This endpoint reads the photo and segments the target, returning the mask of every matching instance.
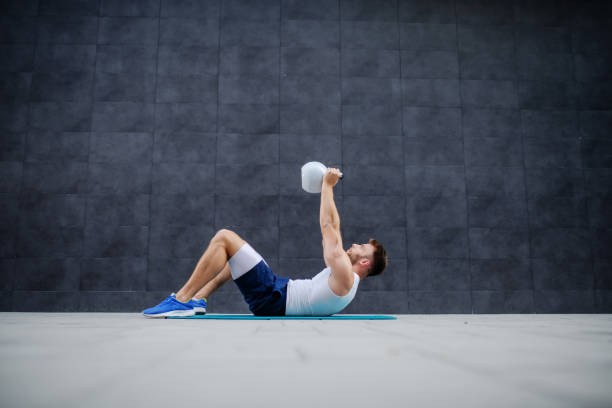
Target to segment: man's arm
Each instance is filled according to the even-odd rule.
[[[352,287],[354,278],[351,269],[351,263],[349,258],[343,248],[340,230],[340,225],[339,216],[333,198],[333,187],[337,182],[340,172],[336,169],[332,169],[327,172],[332,172],[336,174],[324,178],[321,194],[320,223],[323,240],[322,240],[325,265],[331,268],[330,287],[338,296],[344,296]],[[331,179],[330,183],[327,182]]]
[[[335,229],[340,230],[340,223],[339,216],[334,200],[333,190],[333,186],[324,181],[323,184],[321,194],[320,217],[320,224],[322,229],[325,224],[331,224]]]

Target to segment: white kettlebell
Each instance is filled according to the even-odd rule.
[[[302,185],[303,190],[309,193],[320,193],[322,189],[323,179],[327,169],[325,165],[319,162],[315,161],[311,161],[303,165],[301,169]],[[343,179],[343,174],[341,172],[340,179]]]

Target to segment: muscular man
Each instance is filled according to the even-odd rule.
[[[364,278],[378,275],[385,270],[387,259],[383,245],[371,238],[368,243],[354,244],[347,250],[343,250],[339,216],[333,199],[333,189],[340,176],[340,170],[331,167],[325,174],[321,194],[320,221],[325,268],[311,279],[293,279],[275,276],[263,258],[250,245],[234,232],[226,229],[219,230],[198,262],[192,275],[178,293],[172,294],[157,306],[144,310],[143,314],[148,317],[187,316],[206,312],[206,298],[227,281],[234,280],[253,314],[268,316],[298,315],[311,316],[325,316],[337,313],[344,309],[354,298],[359,282]]]

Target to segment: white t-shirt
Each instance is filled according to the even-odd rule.
[[[339,296],[334,293],[329,286],[328,281],[331,274],[331,268],[327,267],[311,279],[291,279],[288,283],[287,291],[286,312],[286,316],[328,316],[340,312],[354,299],[360,279],[358,274],[354,273],[355,277],[353,286],[348,294],[344,296]]]

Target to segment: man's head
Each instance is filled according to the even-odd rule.
[[[374,239],[370,239],[368,243],[360,244],[354,244],[346,251],[349,257],[354,270],[361,276],[373,276],[381,274],[386,267],[387,259],[386,251],[380,243]]]

